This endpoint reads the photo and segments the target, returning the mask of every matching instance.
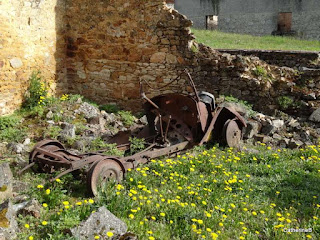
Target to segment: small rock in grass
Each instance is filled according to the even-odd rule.
[[[255,135],[258,134],[259,130],[260,127],[261,129],[261,124],[255,121],[248,121],[247,124],[247,126],[244,130],[244,138],[247,139],[251,138]]]
[[[295,149],[300,147],[304,144],[303,142],[299,140],[291,139],[288,145],[289,148],[291,149]]]
[[[63,129],[60,133],[60,138],[62,139],[75,138],[76,134],[75,133],[76,128],[75,125],[67,123],[63,123],[62,125],[62,129]]]
[[[104,207],[100,207],[97,211],[91,214],[88,219],[84,221],[78,226],[71,229],[71,232],[74,237],[80,240],[94,239],[95,235],[106,236],[107,232],[111,232],[114,234],[112,239],[119,239],[119,237],[127,232],[127,225]]]
[[[16,234],[18,230],[18,225],[15,217],[16,215],[16,211],[15,213],[12,203],[8,200],[0,204],[0,239],[8,240],[15,239],[16,239]]]
[[[83,102],[77,111],[78,112],[84,114],[84,116],[87,120],[88,119],[98,116],[100,112],[98,108],[86,102]]]
[[[309,120],[315,122],[320,122],[320,108],[317,109],[310,115]]]
[[[4,200],[8,198],[12,197],[12,196],[13,176],[10,168],[9,163],[4,163],[0,164],[0,200]]]
[[[24,146],[25,144],[25,146],[30,144],[31,142],[30,138],[26,138],[23,143]]]
[[[13,143],[9,143],[8,145],[8,149],[12,150],[11,151],[16,153],[19,154],[23,153],[25,150],[25,146],[23,144],[19,143],[11,142]]]
[[[279,147],[281,148],[285,148],[289,145],[290,139],[286,138],[284,138],[278,142]]]
[[[47,120],[48,119],[52,119],[53,117],[53,112],[50,110],[46,115]]]

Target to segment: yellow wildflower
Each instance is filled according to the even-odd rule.
[[[108,237],[112,237],[114,234],[113,233],[108,231],[107,234]]]

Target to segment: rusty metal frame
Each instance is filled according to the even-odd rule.
[[[232,120],[237,122],[232,125],[242,127],[246,126],[246,122],[240,114],[232,109],[225,107],[218,107],[214,110],[204,102],[200,98],[197,90],[190,74],[185,70],[194,93],[193,95],[188,95],[180,93],[174,93],[159,95],[152,98],[148,98],[143,90],[142,81],[140,81],[140,92],[141,98],[145,100],[144,107],[147,113],[148,125],[138,132],[137,136],[146,140],[147,148],[133,155],[123,157],[107,156],[103,154],[104,150],[100,150],[96,152],[79,155],[73,154],[65,149],[61,143],[55,140],[44,140],[36,144],[29,157],[29,164],[20,171],[20,174],[26,170],[37,165],[42,172],[51,173],[59,170],[63,170],[59,174],[50,180],[50,182],[69,173],[83,168],[89,165],[88,178],[88,186],[96,188],[97,184],[89,181],[97,180],[97,174],[103,173],[114,174],[118,179],[120,175],[127,173],[128,169],[134,169],[140,164],[148,163],[151,159],[166,155],[174,154],[190,148],[195,145],[201,145],[209,141],[209,136],[213,134],[219,135],[222,130],[221,125],[222,123]],[[130,146],[129,138],[134,133],[130,132],[121,132],[109,141],[112,143],[116,143],[118,148],[124,150],[129,150]],[[176,136],[178,142],[172,141],[172,135]],[[89,190],[95,195],[96,189]],[[167,86],[179,79],[178,78],[170,82]],[[100,167],[104,169],[94,169]],[[109,163],[110,169],[107,168]]]

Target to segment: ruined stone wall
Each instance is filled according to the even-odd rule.
[[[55,24],[60,22],[56,18],[56,13],[64,11],[63,6],[57,6],[57,0],[28,0],[24,1],[20,0],[2,0],[0,3],[0,95],[0,115],[11,113],[20,106],[32,72],[40,69],[43,76],[51,85],[53,91],[55,88],[56,72],[63,68],[64,61],[63,46],[63,36],[59,35],[59,28]],[[57,52],[57,41],[59,42],[58,48]]]
[[[255,57],[246,57],[221,53],[210,48],[193,42],[193,36],[190,31],[191,22],[176,11],[167,7],[162,0],[147,1],[143,0],[51,0],[13,1],[1,3],[1,28],[0,57],[1,76],[0,94],[1,114],[10,113],[20,105],[31,71],[39,69],[46,80],[51,81],[51,87],[59,92],[80,94],[101,104],[117,103],[131,110],[139,108],[141,103],[138,83],[145,80],[155,87],[160,87],[181,75],[186,67],[191,73],[199,90],[204,90],[216,94],[232,95],[248,101],[254,104],[256,109],[267,112],[276,109],[276,98],[284,95],[292,96],[299,100],[303,93],[295,85],[298,79],[294,70],[269,65]],[[174,90],[185,91],[189,90],[185,74],[181,80],[170,87],[170,91]],[[258,66],[266,69],[266,76],[259,76],[255,72]],[[320,90],[316,89],[315,98],[320,100]],[[153,95],[161,93],[158,91],[152,91]]]
[[[219,49],[219,52],[233,54],[231,55],[254,56],[258,57],[262,60],[270,64],[280,66],[284,66],[301,69],[301,67],[314,67],[314,64],[320,60],[320,52],[298,51],[292,51],[270,50],[263,50],[231,49]]]
[[[140,106],[139,81],[144,80],[157,84],[166,83],[176,77],[193,53],[188,49],[188,44],[192,36],[188,34],[191,22],[174,10],[167,8],[162,0],[147,1],[143,0],[130,1],[126,0],[85,0],[75,1],[67,0],[67,25],[70,26],[67,32],[67,78],[70,92],[79,93],[102,104],[114,102],[129,106]]]

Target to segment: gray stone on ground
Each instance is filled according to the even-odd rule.
[[[23,64],[20,58],[13,58],[9,60],[10,64],[12,68],[18,68],[22,67]]]
[[[109,123],[112,123],[116,121],[117,120],[117,116],[113,113],[108,113],[104,112],[103,115],[104,119]]]
[[[114,235],[111,239],[119,239],[119,237],[127,232],[127,227],[125,223],[119,219],[108,210],[104,207],[100,207],[97,211],[91,214],[87,220],[83,221],[80,225],[76,227],[71,229],[71,232],[74,237],[80,240],[94,239],[95,235],[106,236],[108,231],[112,232]]]
[[[271,124],[267,124],[269,125],[264,126],[261,131],[263,135],[264,134],[267,135],[271,135],[277,131],[275,130],[277,130],[275,126]]]
[[[8,198],[12,197],[12,192],[13,176],[10,168],[9,163],[4,163],[0,164],[0,201],[4,200]]]
[[[80,106],[78,110],[75,111],[81,113],[82,113],[86,119],[88,119],[98,116],[100,113],[99,109],[96,107],[86,102],[83,102]]]
[[[315,93],[308,93],[310,94],[306,94],[301,97],[305,100],[316,100],[317,99]]]
[[[16,213],[11,202],[11,201],[8,200],[0,204],[0,239],[9,240],[14,239],[16,238],[16,234],[18,230],[18,225],[16,219],[15,220]]]
[[[247,126],[244,130],[244,138],[249,139],[253,137],[254,135],[258,134],[261,123],[260,125],[258,122],[254,121],[248,121],[247,124]]]
[[[63,129],[60,133],[60,137],[65,140],[69,138],[75,138],[76,134],[75,133],[76,128],[75,125],[67,123],[63,123],[62,125],[62,129]]]
[[[278,142],[279,147],[281,148],[285,148],[289,145],[290,139],[286,138],[284,138]]]
[[[291,139],[288,145],[289,148],[291,149],[295,149],[300,147],[304,144],[303,142],[299,140]]]
[[[272,138],[276,140],[281,140],[282,139],[281,135],[280,135],[276,133],[274,134],[273,134]]]
[[[147,125],[148,123],[146,115],[142,116],[139,120],[139,124],[140,123],[144,125]]]
[[[46,119],[52,119],[54,115],[52,111],[50,110],[46,115]]]
[[[320,108],[317,109],[310,115],[309,120],[315,122],[320,122]]]
[[[280,129],[284,127],[284,120],[278,119],[272,121],[272,124],[276,129]]]
[[[35,199],[31,199],[33,200],[27,201],[19,204],[17,204],[21,206],[18,206],[17,209],[17,214],[20,214],[24,216],[29,215],[34,216],[32,217],[39,218],[40,216],[41,206],[39,202]]]
[[[23,143],[24,146],[25,144],[25,146],[30,144],[31,143],[31,139],[30,138],[26,138]]]
[[[23,144],[14,142],[12,142],[8,144],[8,149],[9,149],[13,152],[19,154],[20,154],[26,151],[25,146]]]
[[[300,136],[302,141],[306,142],[310,141],[310,132],[307,130],[302,132],[301,131]]]
[[[273,141],[272,137],[263,135],[262,134],[258,134],[254,136],[254,138],[255,140],[260,142],[263,143],[272,143]]]
[[[291,120],[286,124],[290,127],[299,129],[300,128],[301,128],[300,124],[297,120],[292,118],[293,119],[289,119]]]

